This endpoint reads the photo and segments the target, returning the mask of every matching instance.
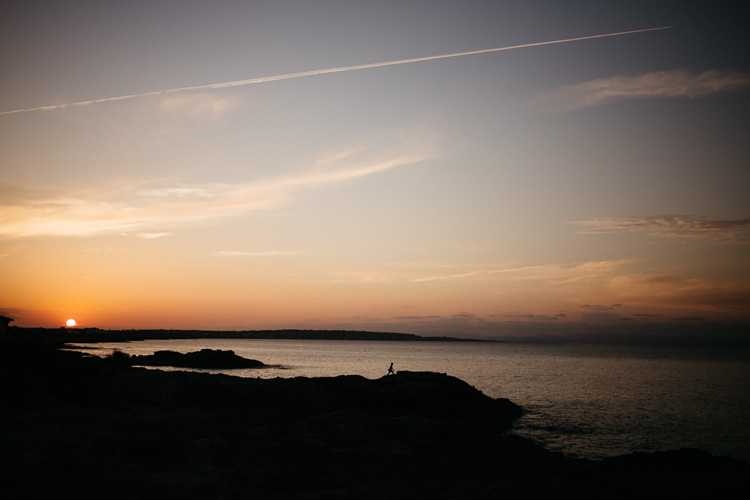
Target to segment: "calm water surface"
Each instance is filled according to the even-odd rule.
[[[232,350],[240,356],[256,359],[278,367],[255,370],[212,371],[247,377],[315,377],[354,374],[370,378],[383,377],[392,361],[396,370],[444,372],[464,380],[490,396],[507,398],[524,407],[525,415],[516,424],[515,433],[529,437],[551,450],[562,451],[572,457],[599,458],[637,451],[653,451],[689,447],[750,461],[750,349],[720,346],[656,346],[620,344],[458,343],[426,342],[198,339],[194,340],[162,340],[88,345],[104,356],[115,349],[131,354],[148,354],[165,349],[188,352],[206,348]]]

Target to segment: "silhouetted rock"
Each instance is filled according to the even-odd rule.
[[[261,361],[240,357],[230,350],[221,350],[203,349],[197,352],[192,352],[184,354],[167,350],[158,351],[151,355],[132,356],[131,360],[133,365],[156,366],[166,366],[192,368],[216,369],[260,368],[266,366]]]

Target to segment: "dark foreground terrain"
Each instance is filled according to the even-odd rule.
[[[546,451],[527,440],[506,433],[522,409],[507,400],[493,400],[462,381],[442,374],[403,372],[373,381],[356,376],[262,380],[183,372],[167,372],[131,367],[132,360],[123,354],[101,359],[13,338],[0,343],[2,406],[0,413],[0,498],[216,499],[289,498],[310,499],[369,498],[405,499],[422,498],[634,498],[661,494],[674,498],[745,498],[750,484],[747,464],[690,450],[620,457],[597,462],[571,459]]]

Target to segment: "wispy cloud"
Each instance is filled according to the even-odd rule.
[[[578,232],[582,234],[598,234],[632,232],[642,232],[654,236],[668,238],[692,238],[703,239],[723,243],[750,243],[750,219],[728,220],[709,220],[704,217],[687,215],[662,215],[658,216],[601,218],[590,220],[574,222],[584,228]]]
[[[552,264],[507,268],[495,268],[477,269],[466,272],[436,275],[411,279],[412,283],[447,280],[457,280],[476,277],[494,275],[508,275],[503,278],[510,280],[536,280],[561,281],[569,282],[573,280],[583,280],[609,273],[627,263],[632,261],[628,260],[621,260],[617,261],[593,261],[580,263],[562,264]]]
[[[585,316],[591,318],[605,314],[621,315],[629,307],[635,306],[685,311],[689,314],[695,310],[712,311],[750,312],[749,303],[750,289],[740,281],[709,280],[668,274],[637,273],[638,260],[632,259],[617,260],[593,261],[532,266],[513,268],[475,270],[469,273],[456,273],[419,279],[411,282],[424,283],[434,280],[454,280],[458,281],[483,280],[486,291],[512,297],[529,296],[536,300],[542,296],[556,297],[571,317]],[[529,314],[515,314],[516,319],[533,319]],[[592,296],[607,300],[603,303],[590,303]]]
[[[218,185],[212,186],[174,186],[142,190],[139,194],[143,196],[160,197],[164,198],[168,197],[185,198],[210,198],[215,196],[217,190],[224,189],[226,186]]]
[[[0,234],[7,236],[63,235],[77,236],[107,232],[123,232],[143,224],[147,217],[138,208],[122,203],[110,202],[94,199],[88,199],[73,197],[51,197],[49,198],[21,200],[0,207]]]
[[[531,266],[517,268],[476,270],[470,273],[457,273],[440,276],[431,276],[431,280],[480,280],[495,284],[486,291],[504,294],[510,289],[515,294],[533,292],[534,297],[546,294],[559,297],[571,315],[582,315],[621,314],[625,308],[635,305],[652,308],[656,307],[689,311],[694,310],[748,312],[750,289],[740,281],[709,280],[666,274],[647,274],[634,272],[638,261],[631,259]],[[604,303],[590,303],[592,295],[610,299]],[[532,318],[527,315],[517,314],[518,318]],[[415,281],[422,283],[430,280],[420,279]]]
[[[565,314],[549,315],[541,314],[504,314],[503,317],[508,318],[515,320],[526,321],[556,321],[567,316]]]
[[[586,310],[595,311],[613,311],[615,308],[623,306],[621,304],[603,305],[595,304],[584,304],[579,307]]]
[[[678,276],[654,274],[621,274],[613,276],[610,282],[610,288],[617,291],[623,303],[667,307],[673,309],[692,309],[706,311],[730,311],[750,313],[750,287],[741,280],[733,281],[713,281],[695,278],[687,278]]]
[[[444,274],[424,277],[411,279],[410,281],[414,283],[428,282],[431,281],[451,280],[471,277],[486,274],[488,274],[493,271],[487,270],[476,270],[462,273]]]
[[[27,192],[0,204],[0,234],[6,237],[51,236],[86,236],[136,231],[140,233],[162,236],[168,233],[161,227],[268,209],[289,202],[300,193],[351,181],[431,158],[434,154],[431,141],[413,142],[391,141],[386,147],[362,146],[347,149],[345,154],[335,152],[295,172],[280,176],[234,184],[188,185],[183,184],[147,189],[130,189],[94,195],[89,191],[76,196],[34,195]]]
[[[566,87],[542,97],[539,102],[546,108],[554,112],[570,111],[575,109],[605,104],[616,100],[646,98],[699,98],[721,93],[743,90],[750,87],[750,72],[733,72],[712,70],[701,73],[694,73],[684,70],[672,70],[670,71],[656,72],[633,76],[618,76],[590,81]]]
[[[167,232],[159,232],[151,233],[145,232],[147,233],[137,233],[136,236],[143,239],[156,239],[165,237],[173,235],[175,233]]]
[[[375,272],[337,272],[336,275],[338,277],[330,281],[333,283],[344,284],[372,284],[389,282],[393,280],[393,276],[386,274]]]
[[[268,251],[220,251],[214,252],[215,255],[225,257],[271,257],[280,256],[299,255],[299,252],[286,251],[274,250]]]

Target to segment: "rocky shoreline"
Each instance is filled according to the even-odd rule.
[[[650,493],[686,498],[745,498],[750,482],[748,464],[694,450],[629,455],[600,461],[576,460],[546,450],[529,441],[507,432],[523,410],[508,400],[489,398],[463,381],[440,373],[404,372],[374,380],[357,376],[260,380],[190,372],[168,372],[132,367],[134,360],[122,355],[100,358],[12,338],[1,345],[3,403],[0,465],[6,478],[0,488],[4,498],[179,498],[183,499],[284,498],[316,499],[361,498],[632,498]]]

